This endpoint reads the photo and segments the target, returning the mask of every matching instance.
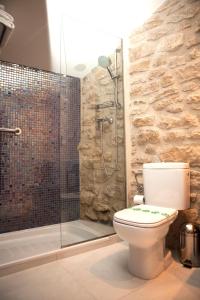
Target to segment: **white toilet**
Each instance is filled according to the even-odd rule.
[[[148,163],[143,165],[143,177],[145,204],[142,204],[116,212],[114,216],[113,222],[116,233],[124,240],[129,243],[129,257],[128,266],[131,273],[136,276],[145,279],[151,279],[155,277],[166,268],[167,268],[171,261],[171,252],[165,248],[165,238],[168,232],[170,224],[176,219],[179,210],[187,209],[189,207],[190,195],[190,171],[188,163],[176,163],[170,162],[168,163]]]

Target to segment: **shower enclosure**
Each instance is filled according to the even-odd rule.
[[[112,219],[114,212],[125,207],[125,164],[124,131],[123,78],[122,49],[121,40],[95,32],[101,46],[95,48],[92,39],[94,32],[87,32],[91,42],[87,44],[89,53],[87,57],[77,58],[70,56],[73,52],[71,48],[74,40],[81,39],[81,35],[71,38],[61,37],[61,51],[59,72],[22,64],[17,59],[13,64],[13,58],[1,54],[0,69],[0,243],[0,265],[82,242],[113,234]],[[63,33],[66,27],[63,22]],[[107,48],[108,40],[111,45]],[[82,49],[82,53],[87,53]]]

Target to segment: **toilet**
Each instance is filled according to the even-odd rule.
[[[119,211],[114,214],[113,223],[116,233],[124,240],[128,242],[129,246],[129,252],[128,267],[130,272],[134,275],[143,279],[151,279],[159,275],[162,271],[168,267],[172,260],[170,250],[165,248],[165,238],[168,232],[170,224],[172,224],[178,215],[178,210],[183,210],[189,208],[190,202],[190,171],[188,163],[176,162],[168,162],[164,163],[147,163],[143,165],[143,173],[144,195],[145,203],[138,205]]]

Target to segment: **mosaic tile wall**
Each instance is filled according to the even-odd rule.
[[[79,165],[78,153],[75,149],[79,141],[77,135],[73,142],[73,148],[70,143],[70,139],[73,132],[77,131],[79,122],[72,121],[69,110],[72,106],[75,112],[75,105],[80,102],[79,88],[80,84],[79,79],[68,77],[62,77],[58,74],[0,61],[0,127],[14,128],[17,127],[21,128],[22,134],[18,136],[10,133],[0,133],[0,233],[52,224],[60,222],[62,209],[65,208],[62,214],[62,221],[67,221],[72,219],[76,219],[79,215],[79,197],[78,163]],[[61,106],[66,102],[67,104],[65,110],[61,113]],[[75,119],[79,119],[79,114],[78,112]],[[75,211],[69,212],[74,207]],[[70,199],[66,196],[70,193]],[[68,127],[63,126],[68,123]],[[70,151],[73,151],[70,157]],[[64,164],[61,169],[62,162]],[[76,197],[72,197],[75,193]]]
[[[79,219],[80,215],[80,196],[79,189],[80,185],[79,178],[79,153],[77,149],[80,139],[80,80],[76,78],[68,76],[62,79],[61,89],[60,106],[60,115],[61,121],[60,132],[61,136],[60,159],[60,172],[61,176],[60,180],[61,202],[61,222],[65,222],[67,220],[72,220]]]

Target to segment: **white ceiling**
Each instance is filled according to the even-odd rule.
[[[16,63],[51,71],[58,72],[82,78],[94,67],[97,65],[99,55],[111,55],[120,44],[120,38],[127,36],[136,28],[145,22],[164,0],[58,0],[36,0],[32,1],[22,0],[0,0],[1,3],[5,5],[6,10],[14,16],[16,27],[10,39],[8,44],[1,52],[0,59],[10,61]],[[86,65],[84,70],[77,70],[77,65]]]
[[[114,52],[115,48],[119,47],[120,43],[120,39],[127,35],[136,28],[143,24],[164,1],[165,0],[141,0],[139,1],[129,0],[72,0],[68,1],[64,0],[59,0],[56,6],[54,0],[47,0],[47,7],[49,22],[49,30],[52,49],[52,53],[55,53],[53,60],[56,65],[56,57],[58,61],[59,41],[55,41],[58,39],[60,27],[62,28],[62,54],[61,63],[62,73],[66,73],[69,75],[81,77],[85,76],[93,67],[97,65],[98,56],[103,55],[108,55]],[[81,71],[76,70],[76,65],[84,65],[87,67]]]
[[[165,1],[163,0],[99,0],[59,0],[58,2],[62,11],[63,16],[69,17],[86,22],[94,27],[119,37],[122,37],[135,28],[144,23],[145,20],[151,16],[152,12],[154,12],[158,6],[159,6]],[[51,0],[47,0],[47,4],[53,1]]]

